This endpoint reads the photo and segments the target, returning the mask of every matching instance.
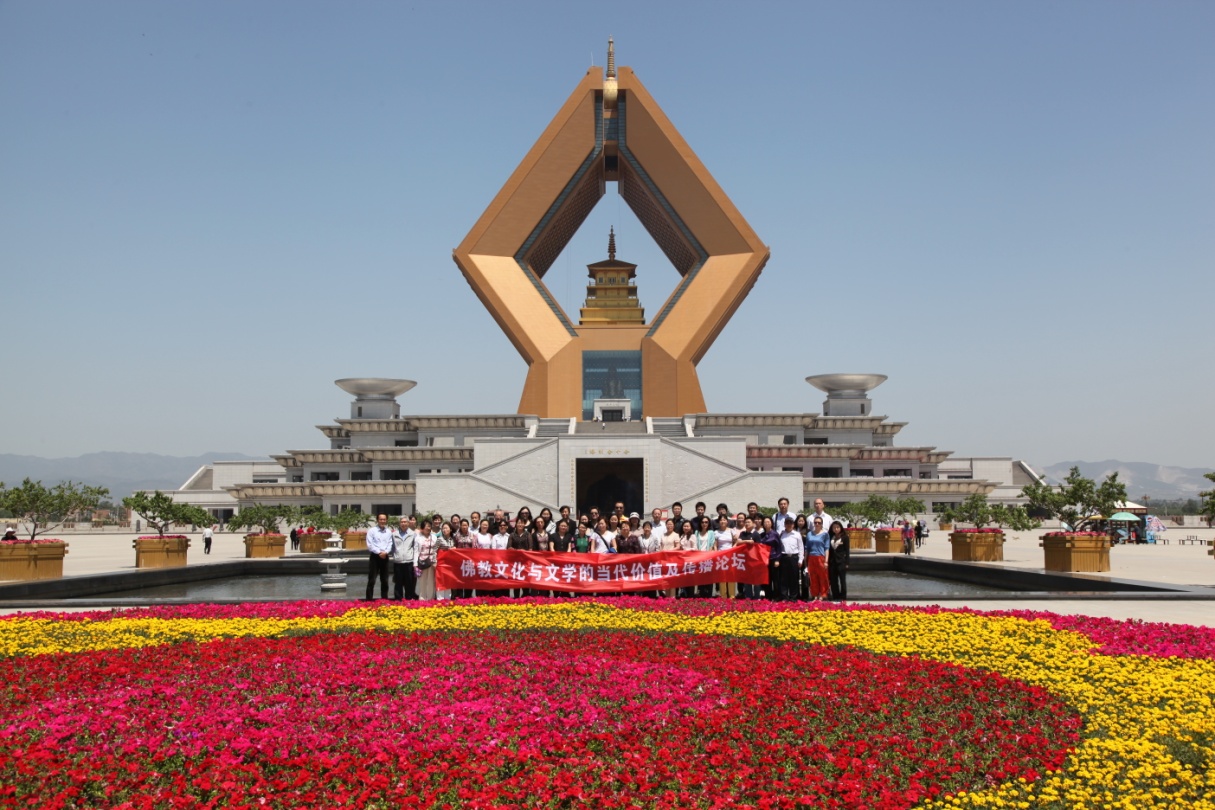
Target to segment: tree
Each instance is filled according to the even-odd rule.
[[[1036,529],[1040,524],[1031,517],[1023,506],[1010,506],[999,503],[994,504],[989,502],[986,495],[974,492],[961,503],[946,510],[942,515],[950,522],[959,522],[968,523],[979,529],[993,523],[1002,530],[1005,526],[1018,531]]]
[[[991,522],[991,510],[986,496],[980,493],[973,493],[960,503],[950,507],[943,513],[943,517],[947,517],[950,523],[968,523],[977,528],[985,526]]]
[[[1200,507],[1200,513],[1202,517],[1209,525],[1215,521],[1215,489],[1200,492],[1199,496],[1201,500]],[[1204,477],[1215,483],[1215,472],[1204,474]]]
[[[1040,481],[1024,487],[1021,494],[1027,499],[1030,511],[1039,511],[1062,522],[1076,532],[1086,531],[1100,520],[1116,511],[1118,503],[1124,503],[1127,497],[1125,485],[1118,481],[1118,473],[1112,473],[1099,485],[1080,474],[1078,467],[1072,467],[1063,484],[1056,488]]]
[[[317,528],[321,528],[341,534],[356,530],[365,529],[369,521],[369,516],[357,510],[345,509],[335,515],[324,515],[322,521],[315,524]]]
[[[64,523],[78,518],[82,513],[94,511],[101,500],[109,495],[109,489],[102,487],[93,487],[68,481],[61,482],[48,490],[40,481],[35,482],[27,477],[19,488],[7,489],[0,482],[0,506],[16,518],[29,524],[30,540],[59,527]]]
[[[123,499],[123,506],[138,514],[162,537],[172,524],[191,524],[197,526],[209,525],[215,521],[210,514],[200,507],[175,501],[172,497],[156,489],[152,494],[143,491],[137,492]]]
[[[1030,515],[1024,506],[1019,505],[991,504],[990,508],[991,514],[991,522],[1002,529],[1006,527],[1015,531],[1026,531],[1038,528],[1041,524]]]
[[[834,518],[846,521],[852,526],[857,526],[867,519],[862,510],[858,508],[859,504],[850,502],[846,502],[832,509]]]
[[[872,495],[863,501],[855,504],[850,504],[849,514],[875,525],[890,524],[896,515],[921,513],[925,510],[923,502],[913,498],[907,497],[896,500],[879,495]]]
[[[254,528],[260,529],[259,534],[277,534],[280,521],[290,522],[298,512],[297,508],[287,505],[254,504],[240,510],[227,522],[231,529]]]

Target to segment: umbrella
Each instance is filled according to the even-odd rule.
[[[1126,512],[1117,512],[1109,518],[1110,521],[1129,522],[1138,522],[1140,518],[1133,514]]]

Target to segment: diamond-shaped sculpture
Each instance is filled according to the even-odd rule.
[[[623,394],[633,398],[633,415],[675,416],[706,411],[696,366],[753,286],[770,253],[630,69],[615,70],[610,44],[607,74],[592,66],[453,255],[457,266],[530,367],[518,411],[539,416],[589,418],[589,403],[597,397]],[[621,195],[682,277],[672,293],[647,324],[576,324],[560,307],[543,282],[544,275],[606,191],[606,182],[617,181]],[[614,392],[605,393],[603,379],[610,379]]]

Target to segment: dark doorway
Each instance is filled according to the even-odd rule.
[[[644,463],[642,459],[577,459],[576,464],[576,501],[579,514],[586,514],[592,506],[597,507],[602,515],[609,514],[617,501],[623,502],[626,514],[633,512],[644,513]]]

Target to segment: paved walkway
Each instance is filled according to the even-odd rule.
[[[1114,547],[1111,551],[1111,577],[1115,578],[1215,588],[1215,558],[1208,554],[1215,529],[1177,528],[1166,533],[1169,544]],[[941,601],[949,607],[969,607],[982,610],[1040,610],[1127,619],[1215,626],[1215,601],[1114,599],[1055,600],[978,599]],[[132,545],[135,534],[61,534],[70,545],[64,565],[65,577],[134,569],[135,555]],[[203,555],[201,533],[193,533],[188,559],[191,566],[244,558],[243,534],[217,533],[211,555]],[[1041,570],[1043,552],[1038,546],[1041,530],[1030,532],[1010,532],[1005,547],[1005,566]],[[950,559],[951,551],[946,532],[934,530],[917,554],[929,558]],[[1177,540],[1196,534],[1202,541],[1202,545],[1180,545]],[[924,605],[924,600],[906,601],[887,599],[880,603]]]

